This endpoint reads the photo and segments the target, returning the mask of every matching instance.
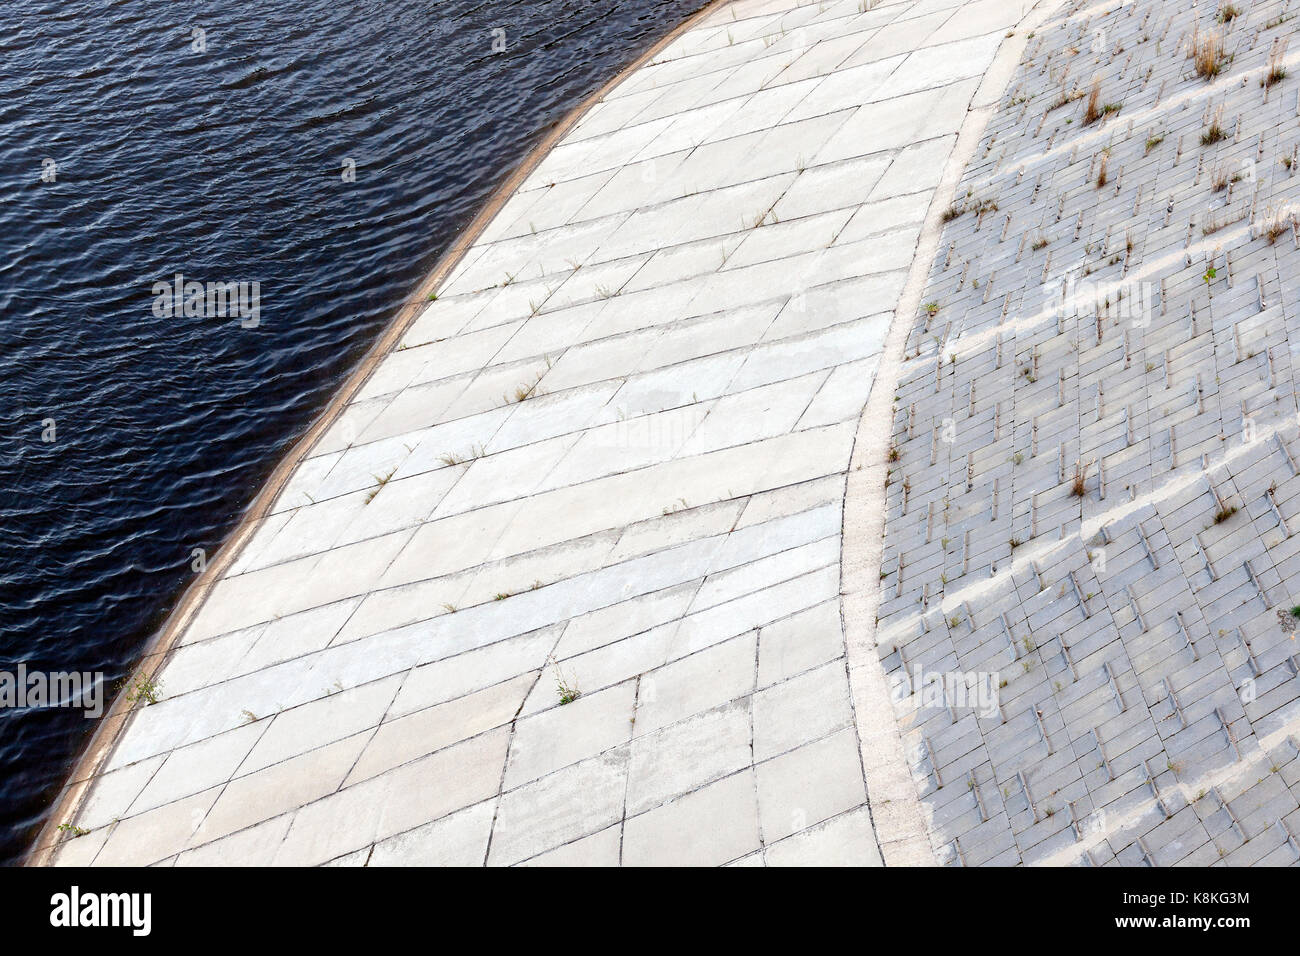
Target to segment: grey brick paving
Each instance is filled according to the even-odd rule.
[[[1299,59],[1287,51],[1294,15],[1286,2],[1249,4],[1226,26],[1215,22],[1215,7],[1146,0],[1112,7],[1069,3],[1039,28],[962,178],[907,344],[894,405],[892,469],[883,554],[892,578],[879,611],[878,654],[890,677],[921,661],[927,670],[997,671],[1000,717],[932,720],[899,707],[900,723],[933,849],[944,862],[1109,865],[1293,865],[1300,851],[1283,821],[1296,818],[1300,681],[1292,606],[1300,603],[1298,425],[1294,364],[1300,241],[1292,206],[1300,197]],[[1222,71],[1210,81],[1196,75],[1190,54],[1195,30],[1225,38]],[[969,812],[977,785],[987,812]],[[1099,117],[1086,112],[1094,88]]]

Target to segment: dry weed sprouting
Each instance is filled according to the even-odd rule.
[[[1067,88],[1065,76],[1060,81],[1060,89],[1058,95],[1047,108],[1047,113],[1063,107],[1085,96],[1084,92],[1076,88]]]
[[[1206,79],[1211,79],[1220,72],[1222,65],[1223,38],[1220,33],[1210,32],[1202,34],[1198,27],[1193,36],[1192,45],[1196,74]]]
[[[1288,231],[1292,229],[1295,218],[1295,212],[1288,203],[1276,208],[1270,208],[1266,214],[1261,234],[1267,237],[1270,245],[1275,244],[1277,240]]]
[[[1084,497],[1086,490],[1085,477],[1086,479],[1087,466],[1077,465],[1074,474],[1071,489],[1073,495],[1077,497]]]
[[[1281,61],[1284,50],[1282,46],[1277,46],[1270,55],[1268,63],[1268,71],[1261,83],[1267,90],[1286,77],[1287,72]]]
[[[1103,115],[1103,111],[1100,100],[1100,79],[1095,77],[1089,94],[1084,117],[1084,124],[1087,125],[1093,123]]]
[[[1223,105],[1221,105],[1216,111],[1209,125],[1201,137],[1201,141],[1202,145],[1211,145],[1220,141],[1226,138],[1226,134],[1222,126]]]

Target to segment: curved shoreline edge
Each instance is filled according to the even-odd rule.
[[[743,492],[733,516],[728,518],[731,530],[710,545],[710,562],[732,533],[742,528],[776,526],[788,513],[779,508],[792,508],[785,499],[805,493],[791,490],[820,482],[826,486],[834,485],[836,479],[847,481],[847,492],[842,487],[838,494],[843,510],[839,515],[836,548],[838,565],[835,569],[837,617],[843,619],[841,638],[847,647],[847,687],[851,690],[851,725],[856,736],[856,747],[865,768],[865,791],[859,805],[846,796],[848,810],[835,810],[831,815],[796,826],[791,835],[776,839],[793,840],[796,835],[807,837],[804,844],[783,854],[790,860],[825,859],[833,855],[825,845],[818,845],[815,831],[829,820],[847,826],[852,821],[854,840],[864,840],[862,827],[857,822],[860,809],[871,819],[865,832],[878,845],[886,864],[934,863],[922,810],[903,752],[901,740],[885,686],[885,678],[875,648],[873,631],[875,608],[879,604],[879,575],[884,515],[881,507],[887,464],[882,464],[889,443],[889,414],[880,415],[881,408],[889,412],[891,394],[900,374],[897,363],[910,328],[939,239],[938,221],[1022,52],[1026,24],[1040,22],[1057,4],[1031,6],[1026,3],[1016,12],[1014,39],[1002,39],[1003,26],[978,34],[980,40],[997,36],[998,42],[991,45],[991,70],[974,83],[970,101],[962,104],[962,117],[957,129],[928,138],[907,139],[907,133],[895,130],[890,134],[897,138],[890,160],[920,143],[940,139],[946,154],[941,169],[944,171],[936,186],[923,179],[919,191],[926,194],[924,222],[904,268],[906,283],[899,277],[899,289],[886,283],[881,291],[888,315],[878,334],[886,335],[880,367],[872,367],[870,356],[854,366],[845,363],[834,368],[875,375],[864,412],[860,403],[852,414],[852,429],[842,427],[845,423],[829,417],[821,432],[806,430],[807,445],[772,444],[773,450],[790,449],[790,455],[811,454],[818,438],[853,436],[847,443],[851,456],[823,476],[782,464],[792,474],[788,483],[757,484],[752,492]],[[715,0],[662,39],[634,63],[581,104],[531,151],[521,166],[499,187],[488,204],[458,238],[384,333],[317,422],[280,463],[210,567],[187,591],[178,607],[145,655],[142,669],[157,674],[185,632],[197,619],[213,589],[245,555],[259,522],[268,515],[278,499],[285,493],[291,479],[349,408],[361,396],[383,362],[409,345],[402,342],[428,307],[428,296],[449,280],[454,287],[458,268],[508,202],[573,130],[574,131],[591,109],[627,81],[664,50],[726,6],[808,12],[810,7],[832,8],[845,5]],[[682,790],[665,791],[666,803],[663,797],[646,796],[642,801],[648,813],[719,812],[708,802],[717,793],[709,788],[727,785],[726,800],[749,799],[744,792],[751,777],[758,777],[758,787],[767,789],[774,800],[783,799],[789,778],[808,768],[797,763],[799,759],[826,758],[820,749],[814,754],[812,747],[834,748],[836,761],[841,759],[838,741],[845,739],[842,727],[829,725],[827,736],[810,742],[793,740],[788,749],[767,745],[763,764],[753,754],[754,718],[750,713],[750,749],[753,766],[733,772],[735,776],[693,784]],[[57,842],[55,827],[82,811],[98,778],[130,730],[131,706],[120,696],[94,736],[85,756],[77,764],[28,859],[34,865],[52,862],[56,852],[69,844]],[[929,3],[932,13],[915,13],[915,9],[926,10],[926,5],[903,2],[871,6],[864,14],[883,12],[897,15],[900,9],[906,10],[909,17],[920,20],[924,16],[935,18],[928,21],[932,37],[961,8],[960,4]],[[535,701],[537,684],[550,681],[544,667],[531,666],[519,679],[529,678],[510,722],[512,736],[515,720],[530,719],[539,722],[549,712]],[[546,856],[551,851],[565,850],[587,839],[587,836],[538,852],[536,849],[525,849],[519,838],[505,849],[498,846],[493,851],[505,862],[521,862]],[[767,618],[753,628],[754,654],[759,652],[770,630],[774,639],[786,640],[778,627],[784,620],[806,620],[801,611],[770,624]],[[763,697],[773,708],[782,703],[778,687],[790,685],[751,685],[744,698],[746,708],[752,710],[754,699]],[[936,151],[907,153],[907,159],[877,171],[883,177],[885,168],[899,168],[896,179],[914,174]],[[799,672],[789,679],[806,683],[835,677],[835,662]],[[750,572],[744,567],[704,565],[706,580],[731,574],[734,578]],[[683,500],[683,510],[703,513],[717,505],[724,515],[731,489],[715,502],[698,505]],[[497,785],[497,795],[482,805],[491,802],[491,820],[487,837],[490,848],[500,811],[498,800],[505,800],[501,793],[502,782]],[[628,753],[642,738],[634,736],[609,761],[622,761],[615,770],[616,775],[627,772]],[[976,15],[1000,13],[1014,4],[985,0],[981,4],[969,5],[976,8]],[[659,668],[663,672],[674,664],[694,659],[698,664],[704,651],[690,651],[686,657],[672,657],[673,652],[665,650],[665,664]],[[726,704],[717,713],[718,726],[729,732],[734,710],[733,703]],[[749,228],[759,232],[759,225],[774,229],[786,223],[773,214],[769,223],[765,215]],[[587,698],[591,701],[614,695],[615,687],[600,686]],[[635,701],[655,702],[654,696],[641,694],[641,675],[635,676]],[[873,254],[883,255],[890,239],[879,238],[868,248]],[[625,860],[621,825],[618,834],[618,860]],[[797,802],[789,810],[796,819],[807,813]],[[962,85],[966,81],[945,83],[935,80],[937,90]],[[732,861],[752,861],[754,854],[719,858]],[[754,501],[759,516],[750,519],[746,511]],[[774,560],[786,560],[786,551],[773,552],[769,557]],[[900,60],[916,51],[906,46],[897,55]],[[779,761],[786,776],[777,776],[772,768]],[[760,839],[760,849],[772,846],[770,837]],[[625,797],[623,824],[634,818],[629,816]],[[804,711],[788,712],[793,719],[803,719]],[[724,456],[725,445],[707,455]],[[784,833],[789,827],[781,822],[774,832]],[[732,461],[738,458],[712,457],[710,461]],[[812,577],[790,579],[796,586]],[[507,755],[513,742],[513,736],[504,744]],[[635,521],[618,526],[620,529],[635,527]],[[773,825],[764,815],[764,830]],[[774,260],[755,260],[759,267]],[[532,536],[525,541],[529,546],[536,546]],[[762,799],[754,812],[763,813]],[[796,214],[789,222],[797,224],[801,218]],[[833,781],[836,787],[846,785],[844,780]],[[780,380],[773,380],[773,388],[783,384]],[[501,776],[512,768],[503,765]],[[700,681],[699,675],[683,679]],[[762,535],[776,534],[775,531],[763,531]],[[666,769],[658,771],[662,775],[670,775]],[[670,513],[666,506],[663,513],[666,518]],[[734,788],[727,780],[738,781]],[[762,719],[772,721],[772,713]],[[809,499],[815,505],[822,499]],[[788,515],[791,521],[800,515]],[[491,853],[484,853],[492,863]],[[771,409],[760,411],[760,417]],[[869,226],[865,234],[872,236]],[[953,144],[945,142],[951,136]],[[815,397],[823,394],[814,390]],[[224,632],[212,631],[213,636]],[[375,849],[373,841],[369,853]],[[322,855],[322,859],[336,858]]]
[[[529,150],[517,168],[505,176],[484,205],[443,254],[349,376],[310,428],[299,438],[264,483],[212,561],[186,589],[162,628],[145,646],[135,672],[155,673],[216,584],[238,557],[254,530],[301,462],[340,415],[422,311],[441,282],[452,272],[504,205],[537,166],[593,106],[682,35],[732,0],[706,0],[705,4],[573,108]],[[74,817],[87,795],[89,786],[116,744],[133,708],[125,690],[120,691],[71,770],[25,857],[24,866],[48,865],[59,842],[58,824]]]

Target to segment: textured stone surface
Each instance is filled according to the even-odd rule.
[[[1291,865],[1298,859],[1300,694],[1293,607],[1300,593],[1297,438],[1293,285],[1300,266],[1294,215],[1298,58],[1284,51],[1293,25],[1283,2],[1249,4],[1226,26],[1215,22],[1215,8],[1146,0],[1122,5],[1071,3],[1039,28],[964,174],[908,338],[895,400],[877,651],[892,680],[914,672],[993,673],[1000,704],[992,713],[898,699],[896,713],[935,855],[949,864]],[[1197,32],[1225,38],[1221,73],[1210,81],[1196,74],[1190,52]],[[1274,56],[1287,75],[1267,84]],[[1095,82],[1099,118],[1087,115]]]

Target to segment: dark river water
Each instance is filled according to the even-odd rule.
[[[701,0],[287,0],[188,2],[184,0],[5,0],[0,6],[0,670],[102,672],[110,685],[122,679],[190,580],[193,549],[215,553],[266,477],[495,186],[570,108],[705,2]],[[96,723],[72,709],[0,706],[0,862],[16,862]],[[153,286],[179,274],[189,280],[258,283],[258,320],[158,314]]]

